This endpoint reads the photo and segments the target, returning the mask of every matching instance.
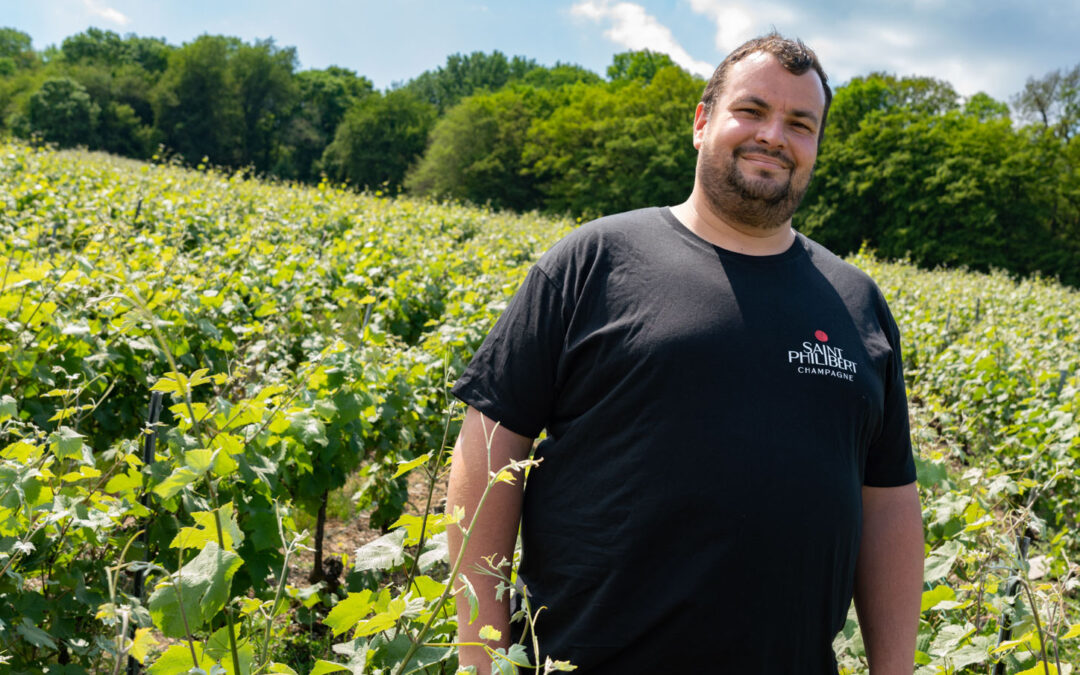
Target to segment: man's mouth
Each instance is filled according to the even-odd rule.
[[[757,149],[753,150],[741,149],[736,149],[735,156],[742,159],[765,168],[773,168],[791,170],[794,164],[789,158],[778,152],[770,152]]]

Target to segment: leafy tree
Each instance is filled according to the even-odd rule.
[[[856,77],[836,90],[830,107],[826,135],[842,140],[857,131],[861,122],[873,112],[890,112],[904,109],[927,114],[940,114],[958,107],[959,96],[949,83],[929,77],[910,76],[899,78],[893,75],[878,72],[862,77]]]
[[[964,265],[984,270],[994,266],[1025,274],[1037,271],[1058,275],[1070,284],[1080,281],[1076,260],[1080,257],[1080,176],[1062,116],[1069,109],[1066,77],[1052,74],[1040,82],[1032,80],[1014,103],[1020,112],[1037,123],[1025,129],[1013,128],[1007,106],[983,93],[975,94],[957,110],[955,93],[948,84],[929,78],[896,78],[879,74],[854,79],[836,92],[826,136],[807,198],[795,217],[800,228],[840,253],[855,251],[865,242],[887,257],[908,257],[923,265]]]
[[[1080,242],[1080,134],[1073,136],[1065,145],[1057,144],[1060,159],[1056,164],[1059,178],[1056,191],[1058,200],[1055,212],[1055,221],[1060,224],[1060,236],[1071,242]],[[1074,270],[1078,266],[1074,257],[1072,264]]]
[[[963,108],[964,113],[974,117],[983,122],[998,119],[1009,119],[1010,113],[1008,105],[994,99],[984,92],[978,92],[971,97],[964,103]]]
[[[229,52],[227,85],[233,86],[241,117],[240,164],[255,166],[257,170],[265,172],[272,168],[278,158],[281,134],[295,105],[298,90],[293,75],[297,62],[295,48],[277,48],[272,40],[257,41],[252,45],[238,44]]]
[[[803,207],[796,214],[797,227],[841,254],[854,250],[866,243],[888,258],[908,257],[922,265],[963,265],[982,270],[995,267],[1026,274],[1036,271],[1058,275],[1073,284],[1080,280],[1076,265],[1075,223],[1067,226],[1057,211],[1054,183],[1059,180],[1044,139],[1015,130],[1006,116],[987,118],[955,110],[936,115],[904,108],[890,112],[873,112],[862,121],[858,130],[842,141],[826,142],[819,156],[814,179]]]
[[[101,111],[95,142],[91,147],[125,155],[143,158],[151,154],[154,118],[151,100],[151,91],[165,68],[170,48],[163,40],[129,35],[123,38],[114,32],[91,27],[84,32],[66,38],[55,56],[50,59],[48,69],[78,81],[87,91],[92,101]]]
[[[684,199],[693,182],[696,156],[690,137],[694,108],[705,82],[676,67],[666,67],[657,71],[651,81],[638,80],[591,85],[579,84],[564,90],[569,100],[546,119],[535,122],[531,127],[523,155],[529,173],[536,177],[545,196],[545,208],[557,212],[591,215],[616,212],[656,204],[675,203]]]
[[[93,102],[101,111],[95,138],[90,147],[133,157],[144,158],[150,156],[153,145],[153,112],[150,99],[153,86],[152,76],[136,64],[128,62],[112,67],[105,64],[83,60],[76,64],[64,63],[56,65],[69,77],[84,87]]]
[[[359,187],[373,188],[384,186],[391,190],[399,189],[411,164],[418,159],[425,148],[428,136],[437,116],[435,106],[419,98],[410,89],[397,89],[384,94],[373,94],[366,97],[349,110],[336,132],[333,142],[327,147],[322,159],[322,168],[335,180],[348,181]]]
[[[528,131],[533,121],[544,114],[550,97],[532,87],[516,86],[493,93],[479,93],[465,99],[446,113],[435,125],[428,148],[419,164],[407,176],[405,186],[413,193],[449,197],[480,203],[487,202],[497,207],[525,210],[540,207],[540,196],[534,176],[524,171],[522,156]]]
[[[13,28],[5,27],[0,29],[0,76],[12,76],[17,70],[31,67],[38,61],[37,56],[32,47],[31,37],[27,34]]]
[[[204,35],[176,50],[169,55],[169,65],[152,93],[155,124],[166,145],[194,162],[204,157],[217,164],[237,165],[243,158],[245,109],[234,87],[228,61],[239,45],[238,39]]]
[[[12,28],[0,28],[0,131],[8,130],[24,136],[29,135],[28,109],[29,97],[38,90],[46,78],[41,71],[39,55],[32,49],[31,37],[27,34]]]
[[[10,27],[4,27],[0,29],[0,57],[16,58],[28,53],[32,52],[32,38],[26,33]]]
[[[153,149],[153,128],[143,123],[141,118],[129,104],[110,100],[102,109],[99,116],[97,134],[98,147],[109,152],[136,158],[147,158]]]
[[[308,70],[297,73],[295,79],[299,90],[296,107],[284,132],[283,138],[284,150],[287,156],[282,158],[273,173],[306,181],[319,173],[317,164],[327,146],[334,137],[335,131],[349,109],[373,91],[372,82],[348,69],[332,66],[323,70]]]
[[[166,43],[163,38],[140,37],[135,35],[127,35],[125,41],[129,61],[139,66],[147,73],[155,77],[164,72],[168,65],[168,56],[174,48]]]
[[[299,90],[294,73],[298,60],[294,48],[278,48],[270,39],[247,44],[236,38],[205,35],[170,53],[168,66],[152,94],[156,125],[166,144],[190,160],[208,157],[213,163],[231,166],[251,166],[261,172],[279,171],[289,173],[290,150],[286,145],[291,120],[296,110]]]
[[[557,63],[551,67],[539,66],[528,71],[520,80],[523,84],[540,89],[554,89],[579,83],[598,84],[603,80],[595,73],[577,65]]]
[[[496,91],[512,80],[522,78],[529,72],[537,67],[535,61],[519,56],[509,59],[497,50],[488,55],[482,52],[474,52],[468,55],[454,54],[448,57],[445,65],[433,71],[426,71],[405,86],[418,97],[436,106],[440,114],[464,98],[480,90]]]
[[[335,66],[331,66],[322,70],[309,70],[298,73],[296,77],[300,90],[300,106],[304,114],[321,133],[331,136],[349,109],[356,103],[373,92],[373,85],[369,79],[358,75],[352,70]]]
[[[129,61],[129,54],[127,46],[122,38],[114,32],[93,27],[84,32],[65,38],[61,45],[61,55],[64,60],[71,63],[92,62],[112,66],[118,66]]]
[[[134,65],[150,74],[156,75],[164,71],[168,64],[168,53],[172,50],[164,39],[143,37],[130,34],[122,38],[114,32],[92,27],[81,33],[65,38],[61,44],[60,55],[63,61],[70,64],[84,64],[89,63],[110,68],[116,68],[128,65]]]
[[[29,119],[31,130],[41,135],[44,140],[56,143],[63,147],[92,144],[94,140],[94,132],[99,110],[91,100],[84,87],[76,81],[65,77],[46,80],[38,91],[29,98]]]
[[[152,91],[156,82],[152,76],[138,65],[129,63],[112,69],[96,64],[69,66],[64,69],[67,74],[85,87],[93,100],[103,108],[113,102],[130,106],[136,113],[143,124],[152,125],[154,120],[152,100]]]
[[[1049,72],[1041,78],[1029,77],[1022,91],[1013,98],[1013,104],[1022,119],[1040,122],[1044,128],[1049,129],[1066,141],[1077,135],[1080,130],[1080,62],[1071,69],[1064,71],[1060,69]]]
[[[610,80],[615,81],[641,80],[647,83],[652,81],[653,77],[662,69],[676,66],[668,54],[645,50],[623,52],[615,55],[612,63],[607,70],[607,75]]]
[[[9,132],[19,137],[29,138],[31,134],[29,119],[29,98],[38,91],[45,80],[49,79],[49,75],[39,68],[20,70],[10,77],[0,77],[0,130]]]

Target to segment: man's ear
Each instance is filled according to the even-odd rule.
[[[693,126],[693,142],[694,148],[699,150],[703,142],[707,120],[704,104],[699,102],[696,107]]]

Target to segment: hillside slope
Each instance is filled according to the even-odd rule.
[[[0,146],[0,554],[0,661],[19,672],[61,662],[70,672],[101,671],[129,653],[167,669],[222,661],[228,669],[286,658],[273,645],[325,617],[330,631],[318,656],[361,673],[396,665],[422,630],[433,643],[450,641],[455,623],[441,609],[449,565],[443,540],[447,515],[401,516],[409,469],[437,479],[446,462],[444,443],[457,424],[446,391],[534,260],[572,225],[568,222],[353,192],[325,184],[312,188],[259,182],[235,175],[132,162],[101,155]],[[919,653],[920,673],[981,672],[1001,657],[1012,672],[1033,668],[1037,661],[1080,663],[1080,316],[1080,293],[1051,282],[954,271],[926,271],[860,254],[851,260],[879,281],[901,328],[926,524],[927,568]],[[327,495],[352,475],[361,487],[354,498],[388,534],[379,551],[360,550],[340,588],[299,589],[285,583],[281,570],[295,552],[293,514],[301,509],[317,520]],[[848,673],[867,669],[853,618],[836,643]],[[152,592],[147,605],[137,597],[133,562],[145,559]],[[412,664],[455,662],[452,648],[422,647]],[[145,423],[153,389],[166,395],[160,426]],[[155,427],[156,453],[144,464],[144,441]],[[204,592],[202,604],[176,599],[195,586]],[[998,649],[998,629],[1008,623],[1012,639]],[[172,647],[150,645],[153,636],[173,638]],[[1017,541],[1029,536],[1023,563]]]

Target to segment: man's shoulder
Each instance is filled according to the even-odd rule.
[[[620,239],[639,232],[646,231],[664,222],[663,208],[658,207],[649,207],[603,216],[586,222],[568,234],[562,241],[568,241],[574,243],[583,241],[594,242],[600,242],[613,237]]]
[[[647,246],[649,241],[662,233],[665,217],[661,208],[651,207],[604,216],[587,222],[576,228],[561,239],[542,256],[539,264],[545,271],[571,264],[581,264],[601,256],[616,255],[621,251]]]
[[[804,235],[800,235],[812,264],[835,285],[842,285],[846,287],[859,288],[880,294],[877,284],[870,275],[863,270],[843,259],[824,246]]]
[[[850,308],[876,316],[879,323],[891,337],[894,342],[898,339],[897,328],[884,294],[872,277],[863,270],[844,260],[823,246],[800,234],[805,244],[809,259],[815,268]]]

